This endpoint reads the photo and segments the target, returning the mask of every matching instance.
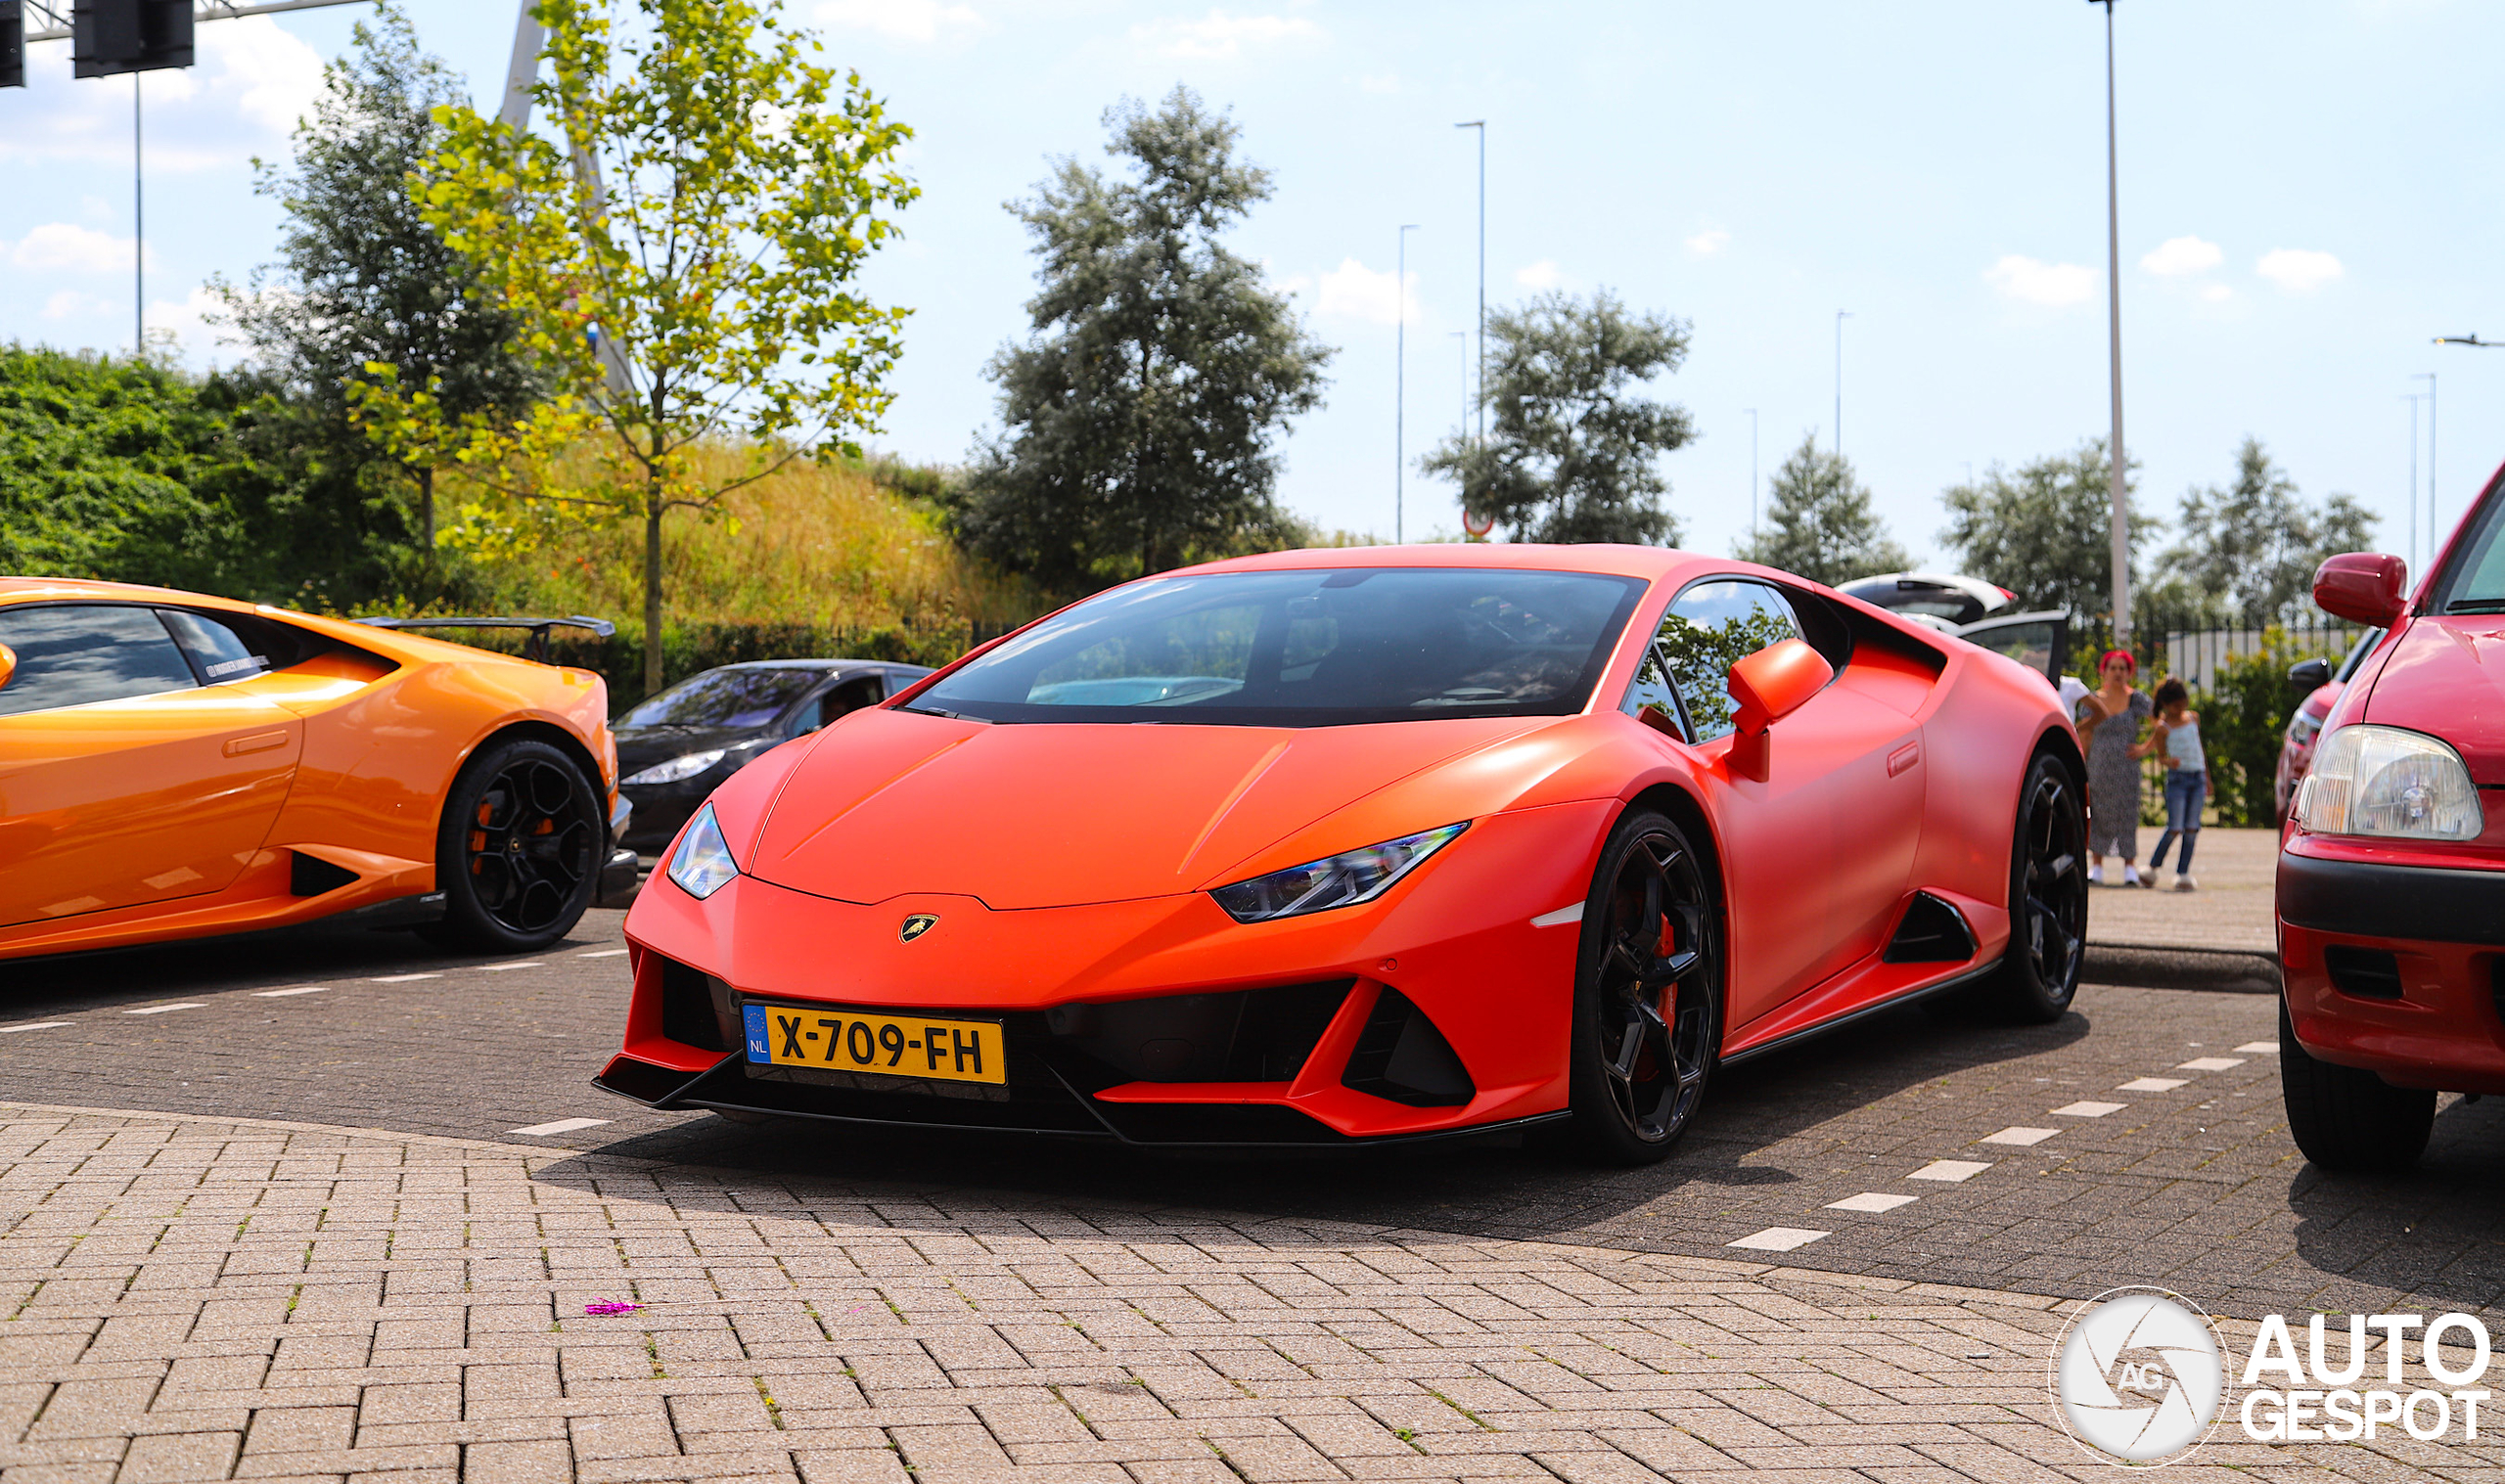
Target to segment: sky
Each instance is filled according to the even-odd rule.
[[[874,298],[913,308],[891,412],[870,444],[918,461],[958,462],[998,424],[986,360],[1026,330],[1035,260],[1006,203],[1029,194],[1062,156],[1103,164],[1108,107],[1188,86],[1240,124],[1243,156],[1270,170],[1275,194],[1232,235],[1335,354],[1326,403],[1279,441],[1281,502],[1323,526],[1387,537],[1457,533],[1456,491],[1414,467],[1461,419],[1480,278],[1478,135],[1455,122],[1485,119],[1484,288],[1490,307],[1600,289],[1692,326],[1690,358],[1649,391],[1691,410],[1701,436],[1661,461],[1687,548],[1730,552],[1783,456],[1813,436],[1840,444],[1919,563],[1942,565],[1940,490],[1989,469],[2067,450],[2109,429],[2104,7],[2075,0],[1759,0],[1755,3],[1337,4],[1322,0],[793,0],[788,8],[916,130],[903,159],[923,193],[864,280]],[[2170,517],[2186,487],[2227,480],[2241,439],[2258,436],[2309,497],[2344,490],[2383,516],[2378,544],[2413,558],[2456,518],[2505,452],[2505,354],[2430,343],[2437,335],[2505,336],[2496,254],[2505,227],[2495,99],[2477,60],[2505,55],[2505,7],[2457,0],[2119,0],[2116,17],[2125,436],[2146,516]],[[285,159],[290,129],[366,4],[202,23],[197,67],[145,75],[146,301],[195,367],[240,359],[209,322],[211,276],[242,284],[274,253],[279,212],[253,190],[252,158]],[[0,339],[125,352],[133,335],[131,79],[71,80],[67,42],[30,48],[28,88],[0,95]],[[407,0],[423,43],[463,70],[491,109],[509,58],[515,0]],[[2437,377],[2433,479],[2423,391]],[[1394,271],[1401,224],[1408,233],[1405,295]]]

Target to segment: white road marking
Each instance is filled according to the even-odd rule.
[[[140,1015],[160,1013],[191,1009],[205,1008],[203,1004],[196,1002],[183,1002],[172,1004],[129,1010],[123,1013]]]
[[[2233,1050],[2239,1053],[2261,1055],[2276,1055],[2280,1049],[2276,1041],[2255,1041],[2237,1046]]]
[[[1827,1204],[1826,1208],[1875,1213],[1888,1211],[1919,1199],[1915,1195],[1879,1192],[1863,1192]]]
[[[501,963],[474,967],[482,971],[498,971],[544,967],[543,961],[526,961],[524,962]]]
[[[2059,1131],[2055,1129],[2024,1127],[2011,1127],[1983,1137],[1980,1143],[2023,1147],[2032,1147],[2056,1135]]]
[[[2052,1110],[2055,1115],[2082,1117],[2102,1117],[2123,1109],[2127,1105],[2122,1103],[2091,1101],[2079,1101]]]
[[[1578,922],[1583,916],[1584,903],[1577,903],[1535,917],[1528,921],[1533,927],[1545,927]]]
[[[269,991],[255,992],[255,997],[272,998],[297,996],[318,993],[329,992],[329,986],[299,986]]]
[[[2144,1076],[2118,1086],[2118,1091],[2144,1092],[2160,1092],[2170,1091],[2186,1085],[2186,1079],[2179,1079]]]
[[[580,959],[598,959],[625,955],[629,950],[623,948],[584,951],[570,957]]]
[[[510,1130],[511,1134],[535,1137],[553,1136],[607,1124],[613,1120],[598,1118],[587,1118],[577,1117]]]
[[[68,1021],[44,1021],[42,1022],[29,1022],[6,1025],[0,1025],[0,1033],[11,1033],[68,1026],[73,1023]]]
[[[1961,1183],[1990,1168],[1990,1162],[1940,1159],[1935,1160],[1910,1174],[1905,1178],[1955,1183]]]
[[[2245,1064],[2245,1058],[2209,1057],[2197,1058],[2178,1064],[2177,1069],[2197,1071],[2221,1071]]]
[[[1778,1252],[1792,1251],[1832,1234],[1822,1231],[1775,1226],[1725,1244],[1730,1247]]]
[[[373,977],[367,982],[395,983],[428,979],[443,976],[438,972],[418,972],[414,973]]]

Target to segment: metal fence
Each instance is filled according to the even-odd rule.
[[[2230,657],[2256,653],[2264,650],[2265,630],[2244,628],[2166,631],[2156,654],[2144,654],[2143,686],[2152,686],[2163,675],[2176,675],[2196,690],[2214,690],[2219,672]],[[2360,627],[2317,613],[2302,621],[2281,627],[2289,662],[2323,656],[2339,662],[2364,631]]]

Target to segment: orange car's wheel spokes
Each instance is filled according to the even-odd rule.
[[[2028,798],[2022,827],[2025,855],[2014,927],[2041,984],[2069,984],[2082,948],[2087,891],[2079,864],[2083,849],[2077,811],[2070,806],[2067,788],[2058,779],[2046,777]]]
[[[1612,1102],[1628,1129],[1649,1144],[1666,1140],[1682,1128],[1701,1099],[1718,1027],[1719,970],[1715,921],[1702,874],[1691,856],[1665,835],[1648,834],[1633,842],[1613,884],[1598,997],[1598,1039]]]
[[[591,806],[572,774],[546,761],[527,757],[489,780],[478,811],[478,828],[470,832],[471,866],[480,907],[502,926],[521,933],[539,932],[558,922],[594,866],[598,843]]]

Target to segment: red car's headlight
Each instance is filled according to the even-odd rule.
[[[1238,922],[1254,922],[1302,915],[1373,900],[1428,857],[1467,830],[1466,821],[1326,858],[1214,889],[1210,894]]]
[[[2474,839],[2483,832],[2483,814],[2476,786],[2458,752],[2437,738],[2388,726],[2352,724],[2332,733],[2310,766],[2294,811],[2304,830],[2325,834],[2455,840]]]

